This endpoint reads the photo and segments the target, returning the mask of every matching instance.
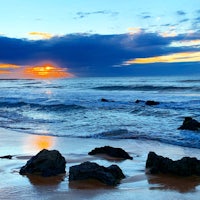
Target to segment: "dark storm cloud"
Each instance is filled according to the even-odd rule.
[[[172,47],[168,45],[174,41],[178,41],[194,39],[200,39],[199,34],[181,35],[174,37],[163,37],[155,33],[140,32],[140,33],[132,35],[127,34],[113,35],[104,35],[72,34],[61,37],[55,37],[48,40],[42,40],[34,41],[10,38],[0,37],[0,63],[11,63],[21,65],[31,65],[43,61],[50,60],[57,63],[63,68],[67,67],[70,72],[78,76],[102,76],[131,75],[132,71],[132,67],[114,67],[119,66],[124,62],[130,59],[141,57],[149,57],[162,55],[179,52],[190,51],[196,51],[198,50],[191,47]]]

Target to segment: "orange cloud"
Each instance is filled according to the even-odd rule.
[[[23,77],[25,78],[42,79],[50,79],[65,78],[69,78],[74,76],[74,75],[66,71],[65,69],[58,67],[55,65],[51,63],[44,63],[44,64],[33,66],[29,66],[24,68],[23,73]]]
[[[20,66],[19,65],[4,63],[0,63],[0,75],[7,75],[11,74],[11,70],[20,68]]]
[[[168,63],[185,62],[200,62],[200,52],[185,52],[183,53],[176,53],[163,56],[159,56],[144,58],[138,58],[130,60],[124,62],[123,65],[140,64],[158,63]]]
[[[18,65],[6,63],[0,63],[0,70],[3,69],[13,69],[20,68],[20,66]]]
[[[48,33],[40,32],[30,32],[29,35],[34,36],[36,36],[43,39],[49,39],[53,37],[53,35]]]

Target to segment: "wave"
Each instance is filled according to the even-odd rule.
[[[200,83],[200,79],[189,79],[187,80],[182,80],[178,82],[187,83]]]
[[[147,134],[136,131],[133,132],[126,129],[119,129],[117,130],[113,130],[105,132],[103,132],[93,135],[83,137],[86,138],[107,139],[128,139],[145,140],[156,141],[168,144],[181,146],[185,147],[196,148],[200,149],[200,139],[199,132],[194,133],[190,131],[182,131],[180,135],[179,136],[169,137],[165,136],[167,135],[160,136],[162,135],[158,136],[157,134]]]
[[[33,103],[21,102],[0,102],[0,108],[19,108],[28,107],[33,108],[39,110],[43,110],[60,111],[72,110],[79,109],[85,109],[85,107],[83,106],[78,105],[74,104],[44,104],[46,105],[42,104]]]
[[[165,90],[170,91],[175,91],[188,90],[192,90],[199,89],[195,87],[179,86],[161,86],[145,85],[137,86],[133,86],[127,85],[129,86],[117,85],[119,86],[115,85],[117,86],[102,86],[91,88],[97,90],[116,91],[114,90],[123,91],[129,91],[133,90],[134,92],[134,90],[139,91],[167,91]]]

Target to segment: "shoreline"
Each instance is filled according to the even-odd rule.
[[[187,178],[168,176],[154,176],[145,174],[145,164],[147,155],[149,151],[154,151],[160,155],[171,158],[175,160],[179,159],[185,156],[196,157],[200,160],[200,149],[196,149],[165,144],[155,141],[129,140],[114,140],[83,138],[73,138],[33,135],[0,129],[1,134],[0,147],[0,156],[10,155],[14,156],[11,160],[7,159],[0,159],[0,178],[1,182],[0,191],[0,199],[24,199],[28,198],[35,199],[63,199],[67,198],[72,199],[93,199],[97,200],[122,198],[120,199],[131,199],[134,197],[138,199],[162,199],[168,197],[168,199],[197,199],[200,193],[200,177],[185,177]],[[94,184],[94,183],[87,185],[86,182],[80,183],[68,183],[68,174],[70,166],[79,164],[86,161],[90,161],[95,162],[101,165],[108,166],[112,164],[117,164],[122,170],[126,176],[117,187],[111,188]],[[27,161],[30,157],[36,154],[43,148],[58,150],[65,158],[67,162],[66,167],[66,175],[47,178],[42,178],[35,176],[22,176],[18,174],[19,170]],[[133,158],[133,160],[118,161],[95,156],[89,156],[87,153],[96,147],[106,146],[120,147],[127,151]]]

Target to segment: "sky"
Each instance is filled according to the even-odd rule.
[[[159,0],[76,0],[36,0],[32,1],[22,0],[0,0],[0,78],[54,78],[77,77],[104,76],[115,76],[178,75],[195,75],[200,74],[200,0],[169,0],[165,1]]]

